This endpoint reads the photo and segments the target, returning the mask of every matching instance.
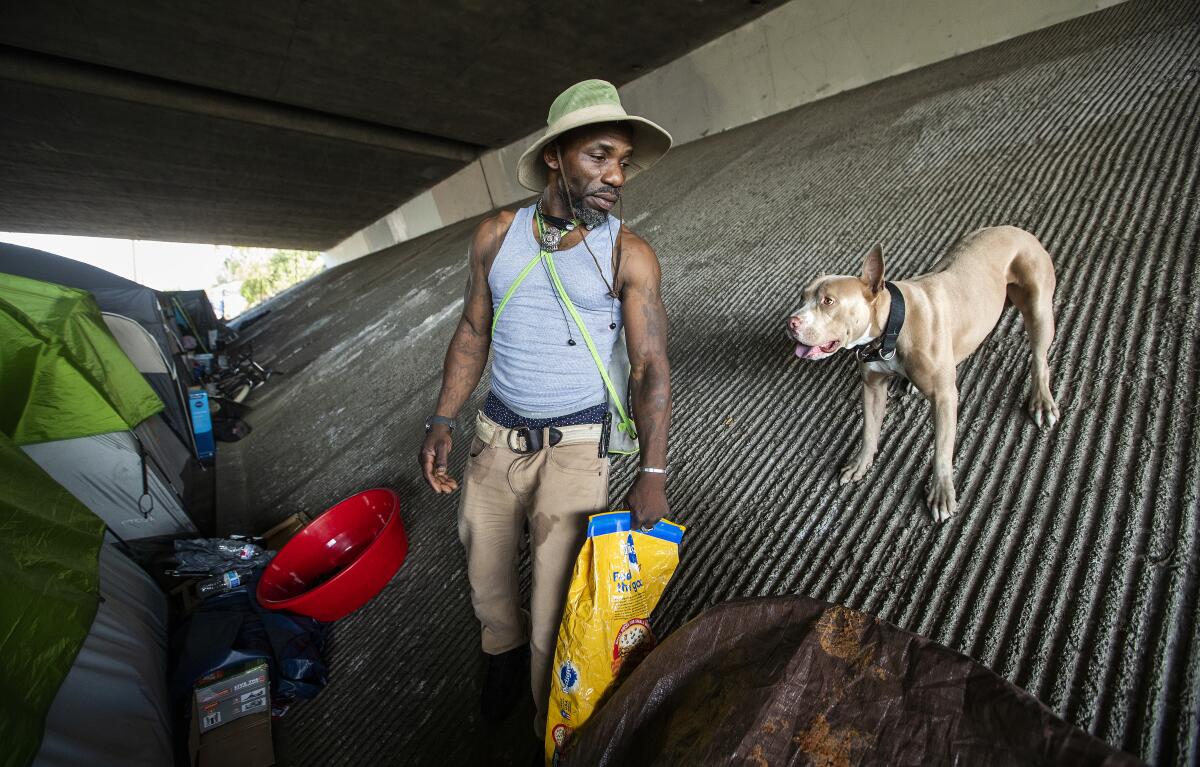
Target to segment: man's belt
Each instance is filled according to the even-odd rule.
[[[540,451],[543,447],[587,443],[597,444],[602,436],[603,424],[588,424],[532,429],[526,427],[506,428],[499,425],[480,412],[477,419],[476,436],[486,443],[502,445],[518,453],[526,454]]]

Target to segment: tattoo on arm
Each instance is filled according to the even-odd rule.
[[[646,465],[665,466],[671,411],[670,368],[667,353],[668,321],[660,295],[657,263],[647,246],[645,254],[639,254],[639,260],[649,260],[650,266],[629,270],[630,284],[625,285],[627,298],[624,307],[631,365],[632,401],[643,460]]]

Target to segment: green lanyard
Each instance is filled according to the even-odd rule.
[[[603,380],[610,399],[616,407],[619,418],[618,429],[633,439],[637,439],[635,423],[628,415],[603,362],[583,321],[569,297],[558,276],[552,254],[547,248],[541,247],[538,254],[523,268],[506,292],[494,314],[491,333],[494,337],[496,325],[505,307],[519,286],[540,261],[544,261],[553,285],[578,328]],[[540,214],[535,211],[534,216],[540,238],[544,233],[544,225]]]

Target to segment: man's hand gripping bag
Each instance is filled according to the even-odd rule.
[[[554,656],[545,743],[547,763],[555,766],[572,733],[588,719],[623,670],[628,671],[656,644],[648,620],[678,564],[678,549],[686,528],[662,519],[649,531],[630,530],[630,512],[618,511],[589,516],[587,535],[573,571]]]

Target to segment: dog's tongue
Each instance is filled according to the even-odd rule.
[[[799,358],[807,358],[811,356],[816,349],[816,347],[806,345],[798,342],[795,349],[795,355]]]

